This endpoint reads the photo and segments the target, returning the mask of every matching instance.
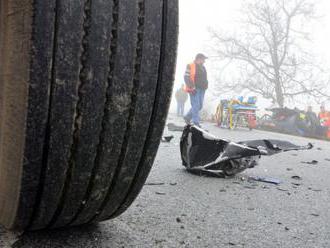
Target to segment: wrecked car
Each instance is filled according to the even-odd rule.
[[[259,120],[258,118],[257,127],[258,129],[277,132],[305,137],[326,138],[327,128],[321,126],[321,124],[312,118],[305,112],[298,109],[280,108],[275,108],[271,109],[267,109],[272,113],[263,115]]]

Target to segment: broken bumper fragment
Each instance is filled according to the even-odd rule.
[[[246,169],[255,167],[262,156],[270,156],[282,152],[297,150],[305,150],[310,149],[314,146],[310,143],[306,146],[298,146],[286,141],[276,140],[256,140],[244,141],[236,143],[228,140],[218,138],[195,126],[187,125],[184,129],[181,139],[180,146],[182,161],[183,164],[190,172],[204,174],[209,174],[217,176],[232,176],[245,170]]]

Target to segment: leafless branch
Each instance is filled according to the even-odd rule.
[[[214,46],[214,52],[223,60],[229,60],[228,65],[236,64],[236,70],[240,70],[240,80],[234,83],[220,81],[222,91],[227,90],[232,91],[247,90],[254,92],[283,106],[287,99],[293,99],[297,96],[306,95],[316,97],[330,98],[327,94],[322,91],[322,86],[327,85],[328,81],[319,79],[319,83],[315,78],[315,68],[319,68],[318,73],[326,74],[313,62],[313,58],[306,49],[301,44],[300,40],[308,38],[308,32],[296,23],[301,23],[307,20],[313,20],[315,16],[314,0],[255,0],[247,2],[242,11],[244,18],[244,31],[238,36],[225,34],[214,30],[210,30]]]

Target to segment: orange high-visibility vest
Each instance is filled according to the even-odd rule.
[[[190,69],[190,80],[194,85],[196,81],[196,64],[194,63],[192,63],[189,65]],[[190,87],[189,86],[185,85],[185,89],[184,89],[187,93],[191,93],[195,91],[195,89]]]
[[[330,113],[327,111],[323,112],[321,112],[319,113],[319,117],[320,121],[323,126],[330,126]]]
[[[196,65],[195,63],[191,63],[190,66],[190,79],[194,84],[196,80]]]

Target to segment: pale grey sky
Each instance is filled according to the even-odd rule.
[[[179,87],[183,82],[183,75],[186,64],[192,62],[196,53],[201,52],[205,52],[209,56],[213,55],[206,52],[209,50],[207,46],[209,38],[208,29],[210,27],[225,30],[240,31],[235,29],[235,26],[238,19],[240,4],[245,0],[180,0],[180,22],[179,43],[177,69],[175,85],[175,89]],[[324,59],[330,68],[330,1],[326,0],[318,0],[317,3],[318,10],[323,17],[319,19],[319,24],[314,27],[313,34],[315,40],[314,44],[315,52]],[[212,58],[205,64],[209,69],[210,84],[214,84],[213,78],[217,72],[211,70]],[[213,107],[215,103],[209,103]],[[210,94],[208,94],[210,102]]]

